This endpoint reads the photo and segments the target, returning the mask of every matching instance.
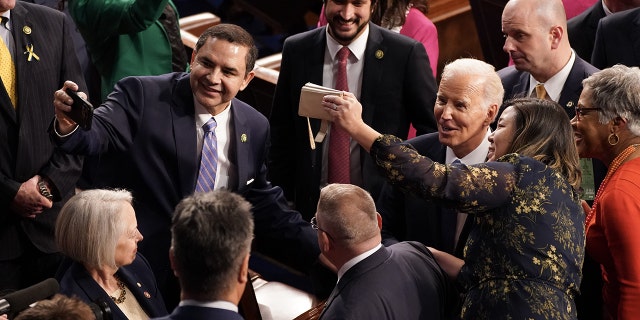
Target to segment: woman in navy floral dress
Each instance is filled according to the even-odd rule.
[[[461,164],[443,165],[418,154],[412,146],[393,136],[379,134],[361,121],[361,106],[352,95],[346,93],[344,98],[326,96],[323,103],[338,125],[346,129],[364,149],[369,151],[384,174],[393,183],[415,194],[445,202],[470,215],[475,222],[466,244],[464,261],[434,249],[434,254],[447,273],[458,281],[465,293],[461,314],[462,319],[576,319],[574,299],[580,284],[585,241],[584,224],[585,218],[577,192],[581,178],[579,161],[569,120],[564,110],[554,102],[535,99],[521,99],[512,101],[500,117],[497,128],[490,137],[489,162],[470,166]]]

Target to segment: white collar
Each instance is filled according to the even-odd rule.
[[[339,269],[337,274],[338,278],[338,282],[341,278],[349,269],[368,257],[374,253],[383,246],[379,244],[373,248],[358,255],[349,260]]]
[[[565,83],[574,64],[576,56],[572,49],[570,58],[563,68],[544,83],[544,87],[551,100],[558,102],[563,89]],[[541,82],[539,82],[530,75],[530,85],[528,93],[530,97],[536,85]]]
[[[350,50],[352,55],[359,61],[363,59],[366,47],[369,31],[369,25],[367,24],[363,33],[359,37],[355,39],[347,46]],[[327,48],[332,59],[335,59],[337,53],[343,46],[334,39],[328,32],[329,26],[325,28],[327,43]]]
[[[219,125],[223,123],[227,123],[230,116],[231,103],[230,101],[228,105],[223,111],[216,115],[212,116],[194,97],[195,110],[196,116],[196,125],[201,128],[211,117],[214,117],[216,121]]]
[[[201,301],[191,300],[188,299],[180,301],[179,306],[193,306],[211,308],[223,309],[238,312],[238,306],[231,302],[221,300],[205,302]]]
[[[486,162],[486,160],[490,143],[488,140],[489,135],[491,134],[491,130],[488,127],[486,132],[485,137],[479,145],[472,151],[468,154],[462,158],[458,158],[450,147],[446,146],[446,154],[445,161],[447,164],[451,163],[457,159],[461,162],[466,165],[471,165]]]

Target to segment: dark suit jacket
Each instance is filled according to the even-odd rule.
[[[215,308],[202,307],[194,306],[180,306],[175,309],[171,314],[165,317],[157,318],[153,320],[196,320],[200,319],[213,320],[243,320],[242,316],[236,312],[228,310]]]
[[[400,189],[386,182],[376,203],[376,207],[382,218],[382,229],[383,243],[388,246],[395,243],[408,240],[421,242],[426,245],[455,255],[462,259],[462,253],[468,234],[467,226],[473,217],[469,217],[458,242],[458,246],[454,249],[454,242],[457,217],[455,209],[444,206],[444,204],[426,200],[404,192]],[[446,162],[446,146],[440,144],[437,132],[416,137],[408,141],[420,154],[426,156],[435,161],[442,163]]]
[[[81,157],[68,155],[55,148],[47,134],[47,128],[54,114],[52,99],[54,91],[62,87],[64,80],[72,80],[84,89],[85,85],[69,33],[71,25],[65,18],[64,14],[49,8],[28,3],[17,1],[15,7],[11,12],[12,35],[15,42],[15,64],[17,79],[17,108],[14,109],[4,86],[0,84],[0,244],[0,260],[12,259],[21,255],[23,251],[21,232],[41,251],[48,253],[57,251],[53,242],[53,231],[58,212],[64,203],[72,194],[81,169]],[[53,184],[54,206],[34,219],[24,219],[17,216],[9,207],[21,184],[37,174],[47,177]],[[33,45],[33,50],[41,60],[27,61],[27,55],[23,54],[28,44]]]
[[[371,255],[348,270],[339,281],[327,302],[320,319],[441,319],[445,318],[450,290],[449,280],[425,246],[416,242],[402,242],[389,247],[384,246]]]
[[[640,66],[640,8],[637,8],[616,13],[600,20],[597,33],[595,39],[595,43],[591,63],[598,68],[603,69],[618,64],[623,64],[627,66]]]
[[[575,57],[575,61],[562,90],[558,103],[564,108],[570,118],[574,118],[575,112],[574,108],[577,104],[582,88],[582,80],[599,70],[597,69],[579,57]],[[525,71],[517,71],[514,66],[510,66],[497,71],[500,77],[505,90],[504,99],[505,101],[513,98],[526,96],[529,88],[529,80],[530,74]],[[506,107],[502,105],[500,112]]]
[[[577,16],[570,19],[567,23],[567,32],[571,46],[580,57],[586,61],[591,61],[594,48],[594,43],[599,20],[606,16],[601,1],[596,1],[593,6],[592,6]]]
[[[116,274],[132,293],[144,311],[151,317],[163,316],[167,314],[163,299],[158,289],[154,276],[146,259],[138,253],[132,264],[125,266],[119,268]],[[94,303],[99,299],[107,303],[111,309],[114,320],[120,319],[124,320],[128,319],[125,315],[117,306],[110,297],[89,274],[83,265],[77,262],[73,262],[60,281],[60,292],[68,296],[75,296],[88,303]]]
[[[269,162],[269,173],[273,184],[282,187],[287,197],[306,218],[310,218],[315,212],[319,194],[322,163],[322,144],[317,144],[315,151],[310,149],[306,118],[298,116],[298,107],[301,87],[308,82],[322,85],[324,57],[326,48],[326,31],[323,27],[289,37],[283,46],[282,61],[270,121],[272,132],[272,143]],[[436,84],[429,66],[429,60],[422,44],[414,40],[383,29],[371,23],[365,52],[360,101],[363,106],[363,120],[380,132],[407,137],[410,121],[421,134],[437,131],[432,108],[435,102]],[[363,174],[363,188],[371,192],[375,200],[384,181],[368,156],[362,150],[360,162]],[[319,131],[320,120],[311,119],[311,126],[315,134]]]
[[[104,168],[113,178],[107,183],[112,187],[125,188],[132,191],[139,228],[145,239],[140,244],[140,250],[149,260],[159,280],[159,273],[171,273],[168,257],[171,218],[175,206],[180,200],[194,192],[198,174],[199,158],[198,158],[193,96],[187,73],[172,73],[158,76],[129,77],[120,81],[103,105],[95,110],[92,130],[88,131],[79,130],[63,141],[57,139],[65,151],[93,155],[108,152],[123,152],[120,166]],[[319,254],[316,234],[308,222],[303,221],[297,211],[289,210],[280,188],[272,186],[266,178],[265,158],[268,147],[269,128],[267,119],[250,106],[234,98],[231,106],[232,132],[229,158],[236,166],[236,185],[230,185],[229,189],[241,195],[252,204],[255,224],[254,249],[304,271],[311,267]]]

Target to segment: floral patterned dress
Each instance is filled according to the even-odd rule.
[[[384,135],[376,140],[371,149],[371,156],[391,182],[417,195],[454,205],[460,211],[470,214],[474,224],[465,247],[465,263],[460,272],[458,280],[466,292],[460,317],[464,319],[576,319],[574,296],[578,293],[585,246],[584,213],[580,205],[579,196],[565,178],[557,171],[534,159],[514,154],[505,155],[496,161],[470,166],[461,164],[442,165],[420,155],[408,144],[394,136]]]

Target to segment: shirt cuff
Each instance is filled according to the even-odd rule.
[[[75,128],[69,133],[63,135],[58,132],[56,128],[57,128],[58,121],[56,117],[54,120],[53,130],[58,138],[64,138],[68,137],[74,133],[78,129],[79,125],[76,124]]]

